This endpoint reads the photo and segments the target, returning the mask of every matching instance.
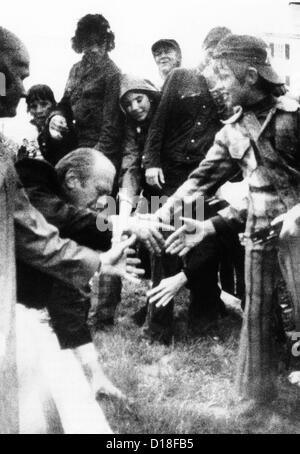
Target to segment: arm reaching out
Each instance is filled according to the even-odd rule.
[[[136,283],[138,283],[141,281],[136,277],[144,274],[144,270],[136,267],[141,263],[138,258],[130,257],[128,256],[136,252],[129,248],[136,242],[136,236],[132,235],[131,237],[127,239],[113,245],[111,249],[100,256],[101,260],[101,272],[116,275],[123,277],[129,281]]]
[[[167,305],[175,296],[179,291],[187,282],[187,278],[184,272],[180,272],[173,276],[166,278],[161,281],[159,285],[149,291],[147,295],[150,304],[156,303],[156,307],[163,307]]]
[[[151,215],[136,215],[123,220],[118,216],[110,216],[113,223],[113,238],[120,238],[123,232],[135,234],[138,239],[143,242],[151,253],[160,254],[165,246],[164,238],[160,231],[161,230],[171,232],[175,228],[167,224],[159,222],[156,218]]]
[[[173,255],[177,254],[181,257],[185,255],[194,247],[198,244],[206,237],[215,233],[215,229],[213,224],[211,220],[201,221],[197,221],[189,218],[181,217],[180,218],[185,224],[172,234],[169,237],[166,241],[166,253]]]

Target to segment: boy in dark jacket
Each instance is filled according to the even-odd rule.
[[[49,130],[54,140],[60,141],[68,129],[68,120],[73,124],[77,137],[77,146],[95,148],[102,151],[112,162],[118,171],[120,165],[121,157],[121,145],[123,134],[122,116],[119,107],[120,70],[110,58],[108,54],[115,46],[114,34],[111,30],[108,22],[101,14],[88,14],[79,20],[75,34],[72,40],[73,49],[79,54],[83,53],[82,60],[74,65],[70,72],[63,97],[56,109],[51,115]]]
[[[49,162],[53,164],[53,165],[67,153],[76,148],[76,143],[77,143],[72,123],[68,119],[68,128],[60,141],[53,139],[49,132],[48,125],[49,117],[56,108],[56,102],[53,91],[48,85],[43,84],[39,84],[31,87],[28,92],[26,98],[27,110],[32,118],[31,123],[37,128],[38,134],[38,143],[41,154]]]

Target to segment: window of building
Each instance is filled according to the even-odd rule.
[[[285,48],[284,44],[278,43],[276,43],[275,48],[275,49],[274,53],[276,58],[284,59],[285,57]]]
[[[285,57],[288,61],[290,58],[290,46],[289,44],[285,44]]]
[[[270,52],[271,57],[276,57],[274,58],[288,60],[290,59],[290,44],[277,42],[278,43],[271,43],[269,44]]]
[[[285,78],[285,82],[287,86],[290,86],[290,76],[286,76]]]

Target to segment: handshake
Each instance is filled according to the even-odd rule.
[[[174,227],[159,221],[155,215],[138,215],[123,219],[119,216],[112,216],[113,232],[113,244],[112,248],[101,256],[102,260],[103,271],[112,272],[134,282],[138,282],[138,277],[145,272],[137,267],[140,263],[139,259],[132,257],[132,255],[135,251],[131,248],[137,239],[143,242],[148,247],[149,251],[159,255],[163,250],[172,255],[178,255],[181,257],[185,255],[205,238],[216,233],[213,223],[210,219],[203,221],[197,221],[189,218],[181,217],[183,225],[175,231]],[[300,203],[287,212],[280,215],[275,218],[268,227],[255,231],[248,237],[256,244],[267,242],[275,238],[279,238],[283,240],[291,237],[300,238]],[[172,232],[170,236],[165,240],[161,232],[162,230],[166,232]],[[124,234],[129,236],[124,240]]]
[[[110,250],[101,254],[101,265],[100,272],[110,274],[117,275],[135,283],[139,283],[139,277],[144,274],[144,270],[138,267],[141,263],[139,259],[134,256],[135,250],[132,248],[137,240],[141,241],[146,245],[150,252],[157,254],[161,253],[165,246],[165,242],[161,230],[168,231],[174,231],[173,227],[167,224],[162,223],[154,219],[149,215],[138,215],[124,219],[119,216],[111,216],[112,227],[113,229],[112,246]],[[90,283],[93,290],[94,282],[96,286],[98,281],[97,277],[98,271]]]

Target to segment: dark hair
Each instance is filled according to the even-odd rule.
[[[78,53],[82,53],[85,46],[91,44],[95,44],[102,45],[106,42],[106,48],[107,52],[113,50],[115,46],[115,34],[111,31],[109,23],[101,14],[88,14],[82,18],[78,21],[77,26],[74,36],[71,41],[73,50]]]
[[[55,104],[56,106],[56,101],[52,89],[47,85],[42,84],[38,84],[33,86],[29,89],[29,90],[26,97],[27,109],[28,110],[29,110],[30,104],[35,101],[38,100],[47,100],[51,102],[54,108]]]
[[[204,40],[202,46],[204,50],[213,49],[214,49],[221,40],[227,36],[232,33],[230,29],[226,27],[223,27],[220,26],[213,28],[209,31]]]
[[[129,115],[126,112],[126,108],[124,105],[124,98],[126,94],[131,92],[132,93],[140,94],[141,93],[147,96],[150,102],[151,106],[150,112],[147,116],[147,121],[152,118],[156,111],[160,101],[161,97],[161,93],[158,91],[143,89],[135,88],[137,89],[132,89],[127,91],[122,97],[121,101],[120,99],[120,104],[125,113],[127,120],[130,124],[136,125],[137,122]],[[150,118],[149,116],[150,113]]]
[[[155,107],[157,106],[161,98],[161,93],[158,91],[150,90],[139,88],[132,88],[122,95],[122,97],[120,101],[121,106],[124,108],[123,104],[124,100],[124,98],[127,94],[128,93],[134,93],[138,94],[140,93],[144,94],[148,97],[150,101],[154,103]]]

